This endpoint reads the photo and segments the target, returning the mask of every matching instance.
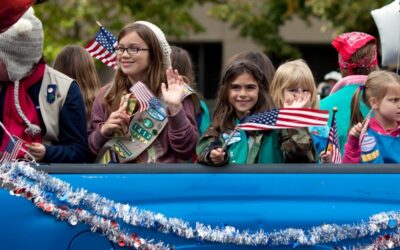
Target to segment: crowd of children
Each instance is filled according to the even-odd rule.
[[[15,158],[32,159],[47,163],[64,162],[133,163],[166,163],[197,162],[215,166],[230,164],[265,163],[332,163],[332,153],[326,145],[333,139],[329,137],[330,123],[325,127],[316,127],[246,131],[237,129],[237,125],[253,115],[275,109],[294,108],[331,110],[337,106],[336,119],[340,121],[337,127],[339,146],[344,154],[342,163],[391,163],[400,162],[396,149],[400,147],[400,77],[394,73],[378,70],[376,39],[372,36],[359,32],[344,33],[333,40],[332,44],[338,52],[340,72],[330,73],[335,83],[329,86],[330,93],[320,101],[312,72],[306,62],[300,59],[286,62],[276,69],[271,61],[264,53],[257,51],[245,51],[230,58],[221,74],[214,111],[211,117],[203,99],[195,89],[195,77],[189,53],[182,48],[170,46],[163,32],[156,25],[146,21],[136,21],[125,26],[118,35],[115,50],[117,65],[115,76],[111,82],[101,87],[92,59],[87,51],[79,46],[66,46],[57,57],[53,68],[46,65],[43,56],[43,32],[40,21],[30,8],[20,19],[0,33],[0,107],[0,120],[3,128],[0,132],[0,157],[6,155],[18,140],[24,142]]]

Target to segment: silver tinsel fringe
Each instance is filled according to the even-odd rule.
[[[324,243],[336,243],[343,240],[362,238],[369,235],[374,235],[385,229],[398,230],[400,219],[400,211],[383,212],[372,215],[367,222],[340,225],[334,224],[325,224],[306,230],[294,228],[289,228],[267,233],[261,230],[253,233],[249,230],[241,231],[232,226],[215,227],[197,222],[194,228],[188,222],[178,218],[169,218],[160,213],[156,213],[146,210],[142,210],[137,207],[112,201],[95,193],[91,193],[82,188],[74,189],[68,183],[32,168],[27,163],[14,163],[1,166],[0,181],[13,183],[16,189],[30,187],[37,196],[47,190],[51,191],[60,201],[67,203],[72,207],[87,207],[87,210],[83,210],[85,215],[81,221],[97,228],[104,229],[104,225],[90,223],[101,218],[107,221],[121,220],[128,225],[146,228],[176,235],[185,238],[220,243],[230,243],[239,245],[260,246],[276,246],[280,245],[293,246],[303,245],[308,246]],[[115,241],[115,235],[125,235],[121,232],[114,232],[111,237]],[[396,237],[392,236],[391,241],[395,242]],[[30,185],[25,179],[35,183]],[[165,247],[161,242],[157,247]],[[388,247],[395,244],[385,243]],[[82,218],[76,214],[76,218]],[[133,243],[127,241],[128,245]],[[377,245],[373,243],[370,247]]]

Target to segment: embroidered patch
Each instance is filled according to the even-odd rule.
[[[236,131],[235,133],[227,144],[228,145],[230,145],[238,142],[242,140],[241,139],[240,132]],[[222,136],[224,140],[224,141],[228,140],[228,139],[230,136],[230,134],[224,133],[223,132]]]
[[[371,161],[375,159],[380,156],[379,150],[376,150],[371,153],[364,155],[361,156],[361,158],[363,162],[367,162]]]
[[[145,118],[143,121],[143,126],[147,128],[152,128],[154,124],[153,123],[151,120],[152,119]]]
[[[47,87],[47,94],[46,99],[48,103],[52,103],[54,102],[56,98],[57,86],[56,84],[49,84]]]
[[[126,156],[128,156],[132,155],[132,154],[122,142],[118,140],[113,146],[114,150],[118,155],[118,156],[122,158],[126,158]]]
[[[137,99],[132,95],[130,96],[129,97],[127,103],[127,107],[126,111],[128,115],[132,115],[134,114],[136,109],[137,109]]]
[[[161,121],[165,120],[166,116],[165,112],[164,112],[162,107],[161,107],[158,109],[151,108],[146,111],[152,118],[156,120]]]
[[[135,140],[136,139],[140,140],[145,143],[148,141],[153,137],[152,133],[149,132],[144,128],[137,123],[135,122],[131,128],[130,131],[131,135],[131,139]]]
[[[376,140],[375,137],[366,135],[363,139],[361,145],[361,151],[366,153],[371,151],[375,148],[376,144]]]

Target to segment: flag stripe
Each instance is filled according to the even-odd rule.
[[[117,45],[117,41],[113,34],[105,29],[104,27],[100,27],[100,31],[96,34],[95,38],[90,41],[85,47],[85,49],[89,52],[91,56],[98,59],[108,66],[111,67],[116,68],[117,65],[116,60],[116,56],[114,51],[114,47]]]
[[[130,90],[135,96],[138,101],[140,106],[139,108],[139,112],[143,112],[143,111],[148,109],[149,107],[149,103],[150,99],[154,96],[147,87],[144,83],[140,82],[136,82],[130,89]]]
[[[335,114],[332,119],[332,124],[329,133],[329,137],[328,139],[331,146],[332,152],[332,163],[336,164],[340,164],[342,161],[341,153],[340,151],[340,147],[337,130],[336,119]]]
[[[295,128],[299,128],[313,126],[326,126],[329,116],[329,112],[324,110],[308,109],[302,109],[304,108],[296,109],[293,108],[289,109],[282,108],[284,109],[277,110],[277,109],[266,112],[260,113],[249,117],[246,121],[236,126],[240,129],[247,130],[263,130],[274,129]]]
[[[292,114],[308,116],[313,117],[319,117],[322,119],[330,118],[329,117],[329,111],[324,110],[308,109],[288,109],[284,108],[286,109],[281,109],[280,112],[282,114]]]
[[[280,119],[278,120],[283,121],[292,122],[290,121],[307,124],[308,123],[313,124],[317,124],[326,125],[326,121],[327,119],[322,120],[321,118],[306,117],[298,116],[294,118],[293,119],[293,115],[281,115],[280,113],[279,117]]]

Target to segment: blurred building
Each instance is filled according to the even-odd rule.
[[[263,50],[250,39],[240,37],[238,31],[231,29],[229,24],[219,21],[207,16],[207,10],[210,5],[194,6],[192,13],[194,17],[205,28],[205,32],[197,34],[193,34],[183,40],[179,40],[169,37],[170,43],[187,49],[191,54],[195,69],[198,84],[198,88],[203,94],[206,99],[211,99],[215,97],[220,73],[228,58],[237,53],[246,50]],[[313,72],[317,82],[322,81],[325,74],[330,71],[338,68],[336,52],[330,44],[330,42],[334,36],[333,31],[327,28],[325,24],[319,20],[315,19],[311,19],[311,25],[307,24],[298,18],[294,18],[283,26],[280,32],[284,40],[297,47],[303,53],[303,58],[310,66]],[[271,58],[277,68],[282,63]]]

